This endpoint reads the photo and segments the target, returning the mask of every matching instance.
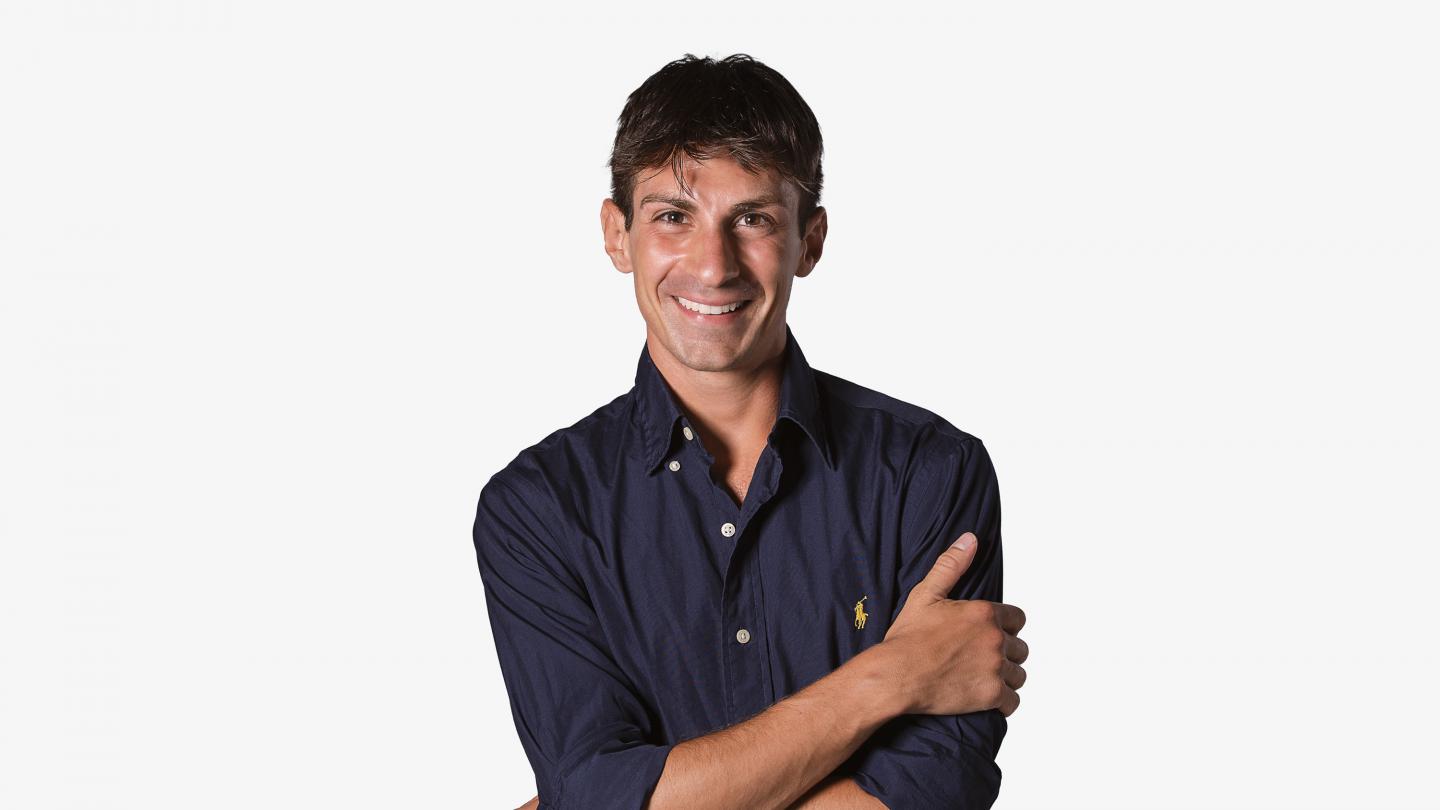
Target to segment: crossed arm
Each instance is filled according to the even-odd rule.
[[[578,583],[568,579],[563,554],[545,527],[545,510],[503,485],[491,485],[482,493],[475,537],[493,630],[520,739],[536,775],[539,793],[526,808],[608,807],[660,810],[667,807],[744,806],[841,810],[845,808],[989,808],[998,794],[1000,772],[994,761],[1007,727],[1004,715],[994,709],[958,715],[907,715],[905,707],[882,700],[884,673],[896,665],[881,642],[833,672],[744,722],[680,743],[659,743],[640,695],[598,640],[595,616]],[[908,594],[952,540],[967,530],[981,538],[976,557],[949,597],[1001,601],[1000,498],[989,456],[977,438],[964,443],[937,442],[912,483],[902,529],[905,545],[900,594]],[[534,707],[586,707],[537,714]]]
[[[884,804],[859,788],[852,778],[830,777],[820,783],[799,802],[791,806],[796,810],[868,810],[872,808],[883,808]],[[538,810],[539,800],[537,795],[523,805],[517,810]]]
[[[885,804],[862,789],[851,777],[836,772],[815,785],[797,801],[788,810],[885,810]],[[517,810],[539,810],[539,798],[537,794]]]
[[[837,775],[833,775],[819,783],[799,801],[791,806],[791,810],[877,810],[884,807],[883,803],[860,788],[853,778]],[[517,810],[539,810],[539,798],[537,794]]]
[[[884,810],[886,805],[836,768],[888,719],[899,715],[899,696],[885,690],[900,662],[886,648],[872,647],[823,678],[739,724],[672,746],[649,801],[639,792],[626,793],[615,807],[644,807],[653,809],[754,807],[772,810],[828,808],[832,810]],[[595,801],[595,793],[584,793],[588,806],[613,806]],[[525,808],[540,808],[538,795]],[[567,806],[563,790],[559,806]],[[557,805],[547,800],[546,808]]]

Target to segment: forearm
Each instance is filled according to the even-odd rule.
[[[854,779],[848,775],[834,774],[816,785],[788,810],[886,810],[886,804],[860,787]]]
[[[789,810],[885,810],[885,804],[859,787],[853,778],[847,776],[834,775],[817,784],[798,801],[790,806]],[[539,805],[538,796],[534,796],[516,810],[537,810]]]
[[[896,669],[883,643],[861,653],[836,670],[745,721],[713,733],[679,743],[671,750],[648,805],[651,810],[698,810],[739,807],[785,810],[832,773],[874,732],[892,718],[904,713],[903,696],[894,686]]]

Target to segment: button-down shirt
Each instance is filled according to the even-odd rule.
[[[671,747],[747,719],[831,672],[884,637],[912,589],[955,537],[972,530],[980,540],[977,555],[948,596],[1002,601],[1000,502],[995,470],[981,441],[932,412],[810,367],[788,326],[778,415],[741,503],[710,474],[714,456],[644,348],[632,390],[524,450],[482,487],[473,534],[489,618],[516,731],[534,772],[542,808],[641,808],[654,789]],[[994,709],[957,715],[900,715],[882,726],[840,768],[890,808],[990,808],[1002,775],[994,761],[1007,728],[1006,717]]]

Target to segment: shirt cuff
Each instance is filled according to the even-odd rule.
[[[553,800],[546,796],[540,796],[539,810],[592,810],[596,808],[614,808],[618,810],[643,810],[660,777],[673,744],[634,744],[627,747],[604,748],[559,774],[557,781],[558,795]]]
[[[846,768],[859,787],[894,810],[988,810],[996,800],[1001,782],[1001,770],[994,760],[1006,730],[1006,718],[994,709],[962,715],[904,715],[893,719],[868,739],[846,763]]]

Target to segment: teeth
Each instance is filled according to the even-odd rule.
[[[688,309],[704,314],[716,315],[728,313],[740,308],[744,301],[737,302],[723,306],[711,306],[691,301],[682,297],[676,296],[676,298],[682,305]]]

